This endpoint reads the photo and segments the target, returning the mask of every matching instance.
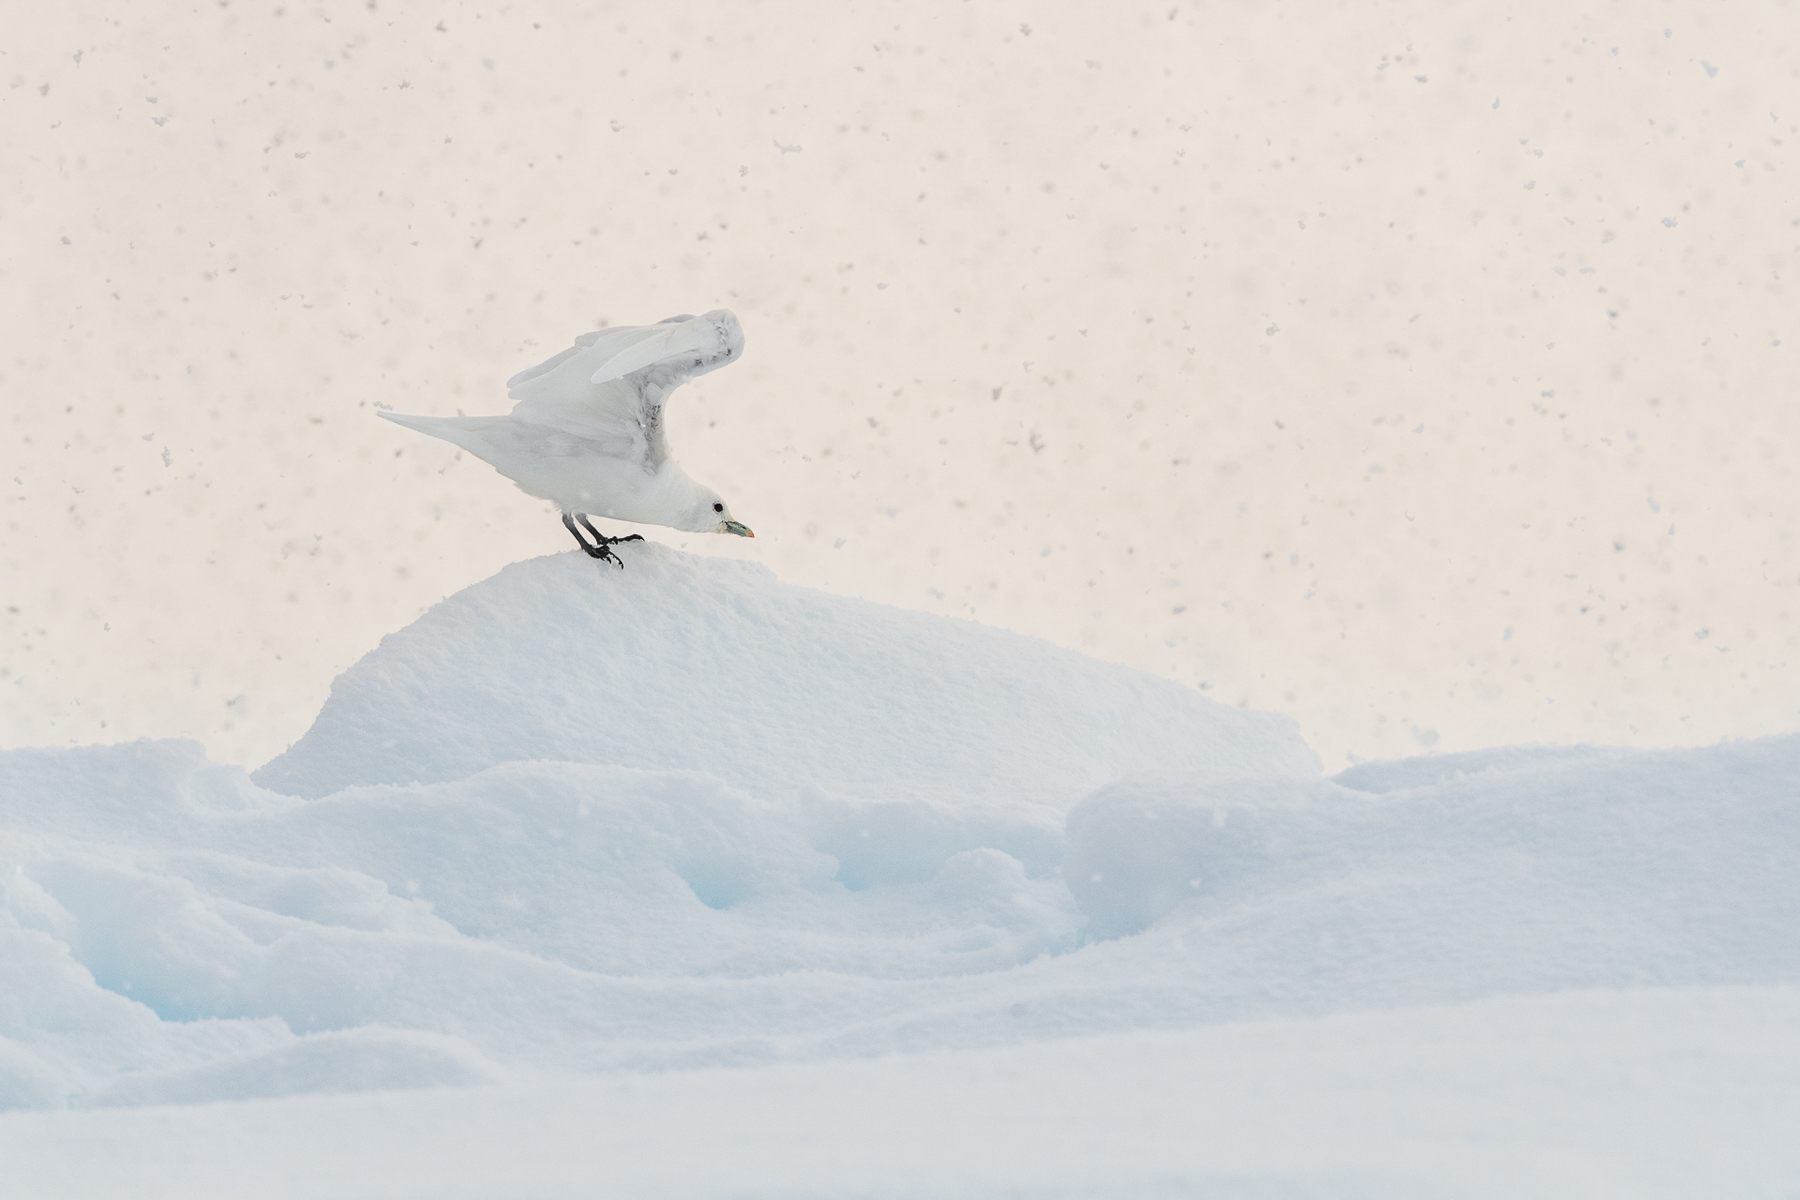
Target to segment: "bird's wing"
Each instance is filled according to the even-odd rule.
[[[580,336],[571,348],[507,380],[516,418],[608,443],[609,451],[654,467],[669,454],[662,417],[667,396],[688,379],[727,364],[741,351],[744,338],[735,316],[719,309],[699,317],[675,317],[653,326],[612,328]]]

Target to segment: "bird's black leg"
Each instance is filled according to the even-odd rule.
[[[606,546],[622,542],[643,540],[642,535],[635,534],[617,537],[609,537],[601,534],[591,523],[586,514],[576,513],[575,518],[588,533],[593,536],[597,545]]]
[[[589,556],[598,559],[610,559],[622,568],[623,564],[607,548],[603,541],[592,546],[584,539],[574,523],[574,514],[563,512],[562,521],[583,551]],[[582,519],[583,525],[587,525],[585,518]],[[587,528],[592,529],[591,525]]]
[[[591,556],[594,552],[594,548],[584,539],[574,523],[573,514],[564,511],[561,515],[562,522],[581,548]]]

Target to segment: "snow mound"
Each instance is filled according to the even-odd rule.
[[[1194,773],[1318,774],[1318,763],[1287,718],[1226,708],[1180,686],[1000,631],[784,585],[759,565],[697,557],[649,544],[629,546],[623,572],[572,553],[522,562],[442,602],[339,677],[311,732],[255,775],[260,785],[312,798],[355,784],[459,780],[498,763],[542,760],[695,770],[773,799],[811,790],[850,798],[954,801],[960,808],[1037,803],[1060,814],[1087,792],[1151,761]]]
[[[1453,772],[1439,785],[1369,797],[1331,782],[1253,781],[1240,785],[1125,782],[1097,793],[1071,813],[1066,829],[1067,880],[1093,935],[1138,934],[1177,914],[1203,928],[1215,963],[1232,968],[1195,986],[1189,1002],[1249,978],[1295,997],[1374,1005],[1584,986],[1761,983],[1800,980],[1800,879],[1791,859],[1800,839],[1800,737],[1787,737],[1688,751],[1549,756],[1512,772]]]

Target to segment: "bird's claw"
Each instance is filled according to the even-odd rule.
[[[563,523],[583,551],[591,558],[611,561],[622,570],[624,566],[623,561],[611,553],[610,547],[621,542],[645,540],[642,535],[635,534],[618,537],[608,537],[600,533],[584,514],[564,512]],[[577,523],[592,537],[592,543],[583,538]]]

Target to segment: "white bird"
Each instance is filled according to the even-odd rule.
[[[571,348],[508,379],[507,387],[516,404],[509,416],[431,417],[377,410],[386,419],[452,443],[484,460],[530,495],[553,502],[561,509],[563,523],[589,556],[619,563],[609,547],[642,536],[606,537],[593,528],[590,515],[693,532],[719,532],[753,538],[752,530],[735,520],[721,496],[690,478],[670,457],[663,415],[668,396],[683,382],[727,365],[741,355],[745,339],[737,318],[727,310],[714,310],[698,317],[680,315],[651,326],[610,328],[579,336]],[[584,540],[576,522],[595,540]]]

